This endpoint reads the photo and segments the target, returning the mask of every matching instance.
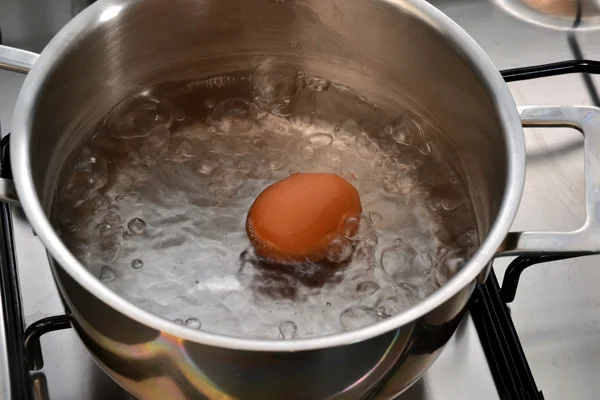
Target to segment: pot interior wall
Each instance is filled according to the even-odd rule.
[[[34,182],[45,206],[49,209],[59,169],[66,155],[93,126],[120,100],[134,92],[160,82],[197,78],[252,68],[268,61],[292,63],[305,72],[325,77],[351,88],[378,104],[393,109],[396,103],[408,106],[445,132],[435,141],[440,153],[458,165],[469,187],[477,217],[481,237],[485,236],[498,210],[506,184],[507,168],[506,142],[493,97],[472,66],[435,26],[427,22],[408,2],[359,0],[341,3],[333,0],[245,0],[213,1],[184,0],[168,1],[158,0],[99,2],[75,21],[84,25],[80,33],[67,38],[68,47],[58,54],[59,61],[49,73],[37,98],[30,150]]]

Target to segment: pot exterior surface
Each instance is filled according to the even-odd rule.
[[[241,351],[210,346],[182,339],[150,328],[120,313],[89,293],[59,267],[54,272],[66,302],[73,315],[75,328],[96,361],[116,382],[139,400],[185,399],[302,400],[327,399],[393,399],[413,384],[436,359],[462,319],[465,303],[469,298],[474,285],[470,285],[440,307],[414,322],[382,335],[353,344],[322,349],[294,352]]]
[[[459,324],[475,280],[498,249],[514,218],[524,182],[524,145],[519,117],[507,88],[495,67],[471,38],[446,17],[422,0],[358,0],[346,3],[333,0],[133,0],[100,0],[75,17],[48,45],[28,75],[18,99],[14,120],[11,150],[13,173],[20,201],[31,224],[54,260],[54,275],[83,340],[104,370],[138,399],[357,399],[378,391],[380,398],[390,398],[404,390],[424,373]],[[332,336],[286,341],[233,338],[180,327],[142,310],[113,293],[74,258],[54,230],[48,218],[59,171],[69,153],[112,107],[125,97],[160,82],[203,78],[252,68],[271,61],[291,64],[308,74],[322,76],[349,87],[384,108],[409,107],[444,132],[435,145],[464,173],[459,177],[469,189],[482,245],[460,272],[437,292],[407,311],[368,327]]]

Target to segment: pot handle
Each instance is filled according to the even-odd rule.
[[[0,69],[27,74],[37,59],[38,54],[31,52],[6,46],[0,44]],[[5,202],[19,204],[17,193],[13,181],[4,177],[0,179],[0,202]]]
[[[592,254],[600,253],[600,108],[583,106],[523,106],[518,108],[523,127],[567,127],[579,130],[584,136],[584,160],[586,221],[581,228],[570,232],[510,232],[506,237],[496,256],[504,256],[550,254],[568,256]]]
[[[0,69],[27,74],[37,59],[38,54],[24,50],[2,45],[0,45]]]

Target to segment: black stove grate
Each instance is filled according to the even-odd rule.
[[[469,309],[487,360],[496,387],[501,400],[544,400],[543,394],[537,387],[511,317],[509,308],[503,301],[501,296],[500,287],[495,274],[492,268],[485,284],[477,286],[470,300]]]
[[[5,203],[0,203],[0,294],[2,298],[5,335],[10,380],[9,384],[11,393],[13,399],[29,399],[31,395],[31,384],[27,371],[24,343],[24,318],[22,314],[20,287],[16,262],[12,222],[9,205]],[[12,178],[9,168],[2,168],[10,164],[4,161],[8,159],[8,134],[0,143],[0,177],[10,179]]]
[[[579,255],[567,254],[563,255],[518,256],[506,269],[501,288],[492,268],[486,283],[477,287],[470,301],[470,310],[496,386],[501,400],[544,400],[543,394],[537,387],[513,323],[507,304],[514,300],[520,276],[523,271],[532,265],[575,257]],[[574,60],[505,70],[500,72],[506,82],[513,82],[576,73],[581,74],[583,82],[594,105],[600,108],[600,97],[590,76],[592,74],[600,74],[600,62],[584,59],[583,55],[573,29],[568,32],[567,41]],[[573,24],[573,28],[577,28],[581,20],[581,7]],[[581,6],[581,1],[576,2]]]

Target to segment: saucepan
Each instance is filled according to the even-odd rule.
[[[15,108],[10,146],[13,181],[0,180],[1,199],[19,204],[50,255],[53,274],[78,333],[101,368],[137,399],[328,399],[395,398],[422,376],[438,355],[459,324],[475,284],[485,280],[493,257],[541,253],[584,254],[600,251],[600,164],[597,157],[600,149],[600,110],[592,107],[557,106],[517,108],[498,70],[478,45],[456,24],[424,0],[357,0],[349,2],[330,0],[100,0],[81,12],[61,30],[40,55],[0,47],[0,67],[27,73]],[[433,121],[444,128],[447,140],[460,157],[477,221],[480,244],[463,268],[435,293],[401,313],[370,326],[334,335],[285,341],[248,339],[186,329],[140,309],[107,288],[73,256],[50,223],[49,212],[60,166],[83,132],[91,129],[111,108],[127,95],[166,80],[182,80],[253,68],[272,59],[300,66],[304,71],[332,78],[378,103],[392,108],[399,96],[407,96]],[[585,133],[586,224],[574,232],[508,232],[522,196],[526,165],[523,126],[568,126]]]

